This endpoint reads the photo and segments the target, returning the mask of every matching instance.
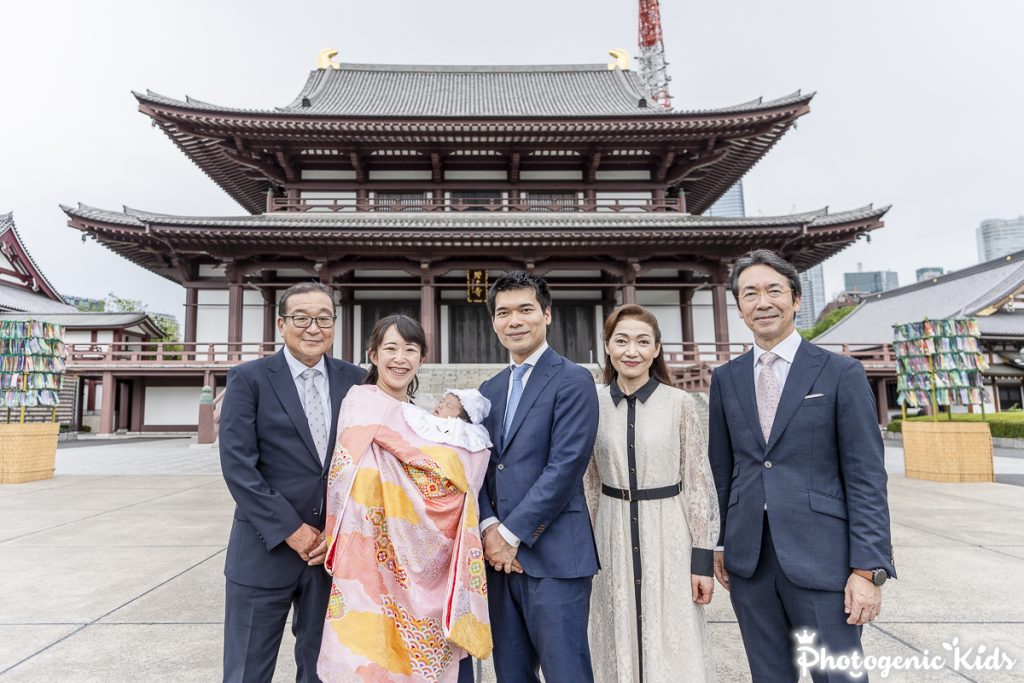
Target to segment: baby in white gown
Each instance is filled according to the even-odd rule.
[[[430,413],[408,402],[402,405],[404,416],[408,425],[421,437],[430,441],[444,443],[464,448],[472,452],[485,451],[492,446],[487,429],[480,423],[490,414],[491,402],[475,389],[447,389]]]

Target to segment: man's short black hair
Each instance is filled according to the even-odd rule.
[[[740,298],[738,279],[743,270],[756,265],[766,265],[785,277],[788,281],[794,302],[802,296],[799,274],[796,267],[771,250],[763,249],[758,249],[750,252],[737,260],[732,269],[730,279],[730,287],[738,303]]]
[[[284,316],[288,314],[287,302],[291,296],[313,292],[320,292],[326,295],[332,302],[332,309],[334,304],[334,300],[333,295],[330,289],[320,282],[303,282],[293,285],[284,291],[279,301],[278,308],[278,316]]]
[[[541,277],[522,271],[512,271],[496,279],[488,291],[487,302],[488,311],[493,319],[495,312],[495,302],[497,293],[520,289],[530,289],[534,291],[537,300],[542,310],[550,310],[552,301],[548,283]]]

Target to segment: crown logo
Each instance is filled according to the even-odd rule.
[[[802,646],[813,645],[817,635],[815,631],[810,631],[805,628],[802,631],[794,633],[798,646]]]

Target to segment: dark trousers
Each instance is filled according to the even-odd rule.
[[[861,627],[846,624],[843,592],[813,590],[796,586],[786,577],[775,552],[767,517],[764,517],[760,557],[754,574],[747,579],[730,574],[730,598],[736,614],[754,683],[781,683],[799,680],[795,660],[793,632],[806,629],[817,632],[816,648],[825,648],[834,656],[861,651]],[[811,669],[811,676],[816,683],[827,681],[867,681],[867,675],[855,680],[840,672]]]
[[[275,589],[257,588],[226,581],[226,604],[224,646],[224,683],[270,683],[273,678],[278,653],[289,611],[293,607],[292,631],[295,639],[296,682],[301,683],[319,683],[317,665],[330,590],[330,577],[321,566],[305,568],[294,585]]]
[[[542,670],[545,680],[551,682],[593,683],[593,676],[587,630],[588,624],[592,577],[566,579],[530,577],[524,574],[496,572],[488,568],[488,589],[489,611],[494,642],[494,664],[498,683],[539,683],[538,670]]]
[[[459,665],[458,676],[457,683],[474,683],[473,660],[469,655],[460,660]]]

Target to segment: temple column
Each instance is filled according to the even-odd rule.
[[[627,265],[623,275],[622,300],[623,305],[637,303],[637,293],[636,282],[639,269],[639,264],[631,260]]]
[[[680,310],[684,359],[691,360],[691,355],[688,351],[687,344],[695,344],[692,302],[694,295],[694,289],[691,287],[687,287],[680,290],[679,294],[680,298]],[[693,346],[693,359],[696,359],[696,346]]]
[[[227,271],[229,283],[228,288],[228,360],[240,360],[243,322],[244,288],[241,275],[234,266],[228,265]]]
[[[723,361],[729,360],[729,339],[727,293],[727,278],[723,264],[713,278],[712,289],[712,302],[717,359]]]
[[[186,359],[190,360],[194,360],[195,346],[197,339],[198,290],[195,286],[186,288],[185,317],[183,336],[184,350],[186,353]]]
[[[143,422],[144,400],[144,381],[140,378],[136,378],[131,381],[131,406],[130,431],[138,433],[142,431]]]
[[[115,406],[116,384],[112,372],[104,372],[102,375],[102,395],[99,434],[111,434],[114,430],[114,418]]]
[[[338,326],[340,326],[341,340],[341,356],[343,360],[354,363],[358,362],[354,357],[354,314],[355,310],[354,293],[350,286],[341,286],[339,294]],[[351,274],[344,275],[342,280],[351,281]]]
[[[81,432],[82,420],[85,408],[85,404],[87,380],[84,378],[71,376],[66,379],[74,378],[77,383],[76,390],[76,397],[72,421],[71,430],[75,432]]]
[[[130,400],[130,382],[117,382],[118,392],[118,397],[117,426],[117,430],[127,430],[129,426]]]
[[[421,282],[420,321],[425,333],[428,351],[424,359],[424,363],[437,363],[440,356],[439,352],[438,315],[437,294],[433,276],[430,272],[429,262],[425,261],[421,263]]]
[[[886,384],[886,380],[883,376],[876,381],[876,406],[878,415],[879,425],[883,427],[887,426],[889,421],[888,410]]]
[[[655,211],[662,211],[665,209],[666,193],[664,187],[656,187],[652,193],[652,201],[653,205],[651,208]]]
[[[612,287],[602,287],[601,292],[602,323],[609,317],[616,307],[615,292]],[[613,277],[606,272],[608,271],[602,271],[602,282],[613,283],[614,281]]]
[[[263,320],[262,338],[263,344],[263,352],[268,354],[274,352],[274,346],[276,326],[276,290],[262,287],[261,292],[263,299],[263,304],[262,308]]]

